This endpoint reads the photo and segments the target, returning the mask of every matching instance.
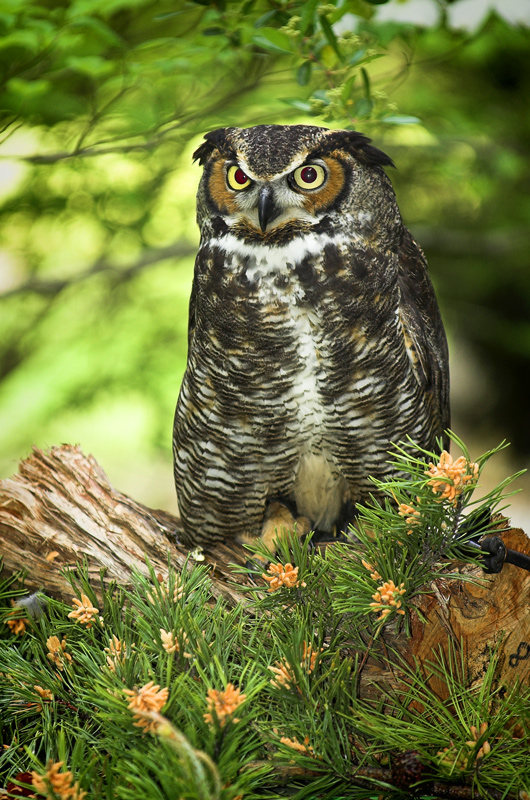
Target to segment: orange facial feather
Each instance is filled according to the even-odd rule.
[[[223,214],[233,214],[237,212],[238,208],[233,196],[233,192],[229,190],[226,183],[225,164],[225,158],[219,157],[212,165],[208,183],[208,188],[211,198]]]
[[[331,205],[343,189],[345,181],[344,169],[340,161],[332,156],[326,156],[323,160],[326,166],[328,173],[328,178],[322,188],[308,193],[305,202],[305,208],[309,213],[314,214],[322,209]]]

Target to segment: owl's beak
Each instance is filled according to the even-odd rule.
[[[264,234],[266,230],[268,223],[277,216],[277,211],[275,207],[273,190],[270,185],[265,185],[260,189],[257,206],[258,210],[258,216],[261,229]]]

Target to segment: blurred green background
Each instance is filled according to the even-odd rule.
[[[529,393],[530,389],[530,166],[530,6],[517,0],[378,0],[304,0],[216,0],[81,0],[29,3],[22,0],[1,0],[0,19],[0,478],[12,474],[31,447],[76,442],[96,457],[115,486],[147,504],[175,510],[170,447],[173,412],[186,359],[187,307],[198,235],[194,219],[195,191],[201,172],[190,156],[205,132],[219,126],[306,122],[362,130],[391,155],[399,169],[390,171],[404,219],[426,251],[449,337],[452,363],[453,429],[466,440],[474,456],[506,438],[513,444],[489,474],[491,483],[526,465],[530,451]],[[513,504],[514,520],[530,528],[529,481],[517,481],[524,491]]]

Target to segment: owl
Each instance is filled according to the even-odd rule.
[[[375,492],[370,476],[383,480],[393,475],[388,454],[392,444],[409,437],[431,451],[449,426],[449,386],[447,341],[423,252],[402,222],[391,183],[383,168],[394,164],[360,132],[302,125],[261,125],[249,128],[222,128],[209,133],[193,156],[204,168],[198,191],[197,218],[201,236],[190,299],[188,357],[174,420],[174,470],[180,511],[187,543],[206,544],[233,539],[245,543],[259,536],[272,553],[276,534],[312,530],[331,537],[351,523],[357,505]]]

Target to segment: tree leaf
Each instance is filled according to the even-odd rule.
[[[311,104],[307,101],[302,100],[298,98],[282,98],[282,102],[289,106],[290,106],[306,113],[311,113],[312,109]]]
[[[241,7],[241,14],[244,15],[248,14],[252,9],[254,6],[256,2],[256,0],[245,0],[247,1],[243,3]]]
[[[328,104],[330,103],[330,101],[325,90],[323,90],[319,89],[314,92],[312,96],[315,98]]]
[[[254,28],[259,29],[269,26],[269,23],[273,22],[277,22],[280,24],[284,24],[289,20],[284,13],[277,9],[273,9],[258,17],[254,23]]]
[[[312,64],[310,61],[306,61],[299,66],[296,74],[296,78],[299,85],[304,86],[308,84],[310,80],[312,71]]]
[[[363,82],[365,94],[365,97],[369,100],[371,96],[370,78],[366,70],[362,66],[360,70]]]
[[[358,63],[363,60],[366,55],[366,48],[362,48],[352,53],[346,60],[347,65],[354,65]]]
[[[351,95],[354,86],[356,81],[357,75],[353,74],[344,84],[342,88],[341,97],[343,101],[348,100]]]
[[[302,34],[305,35],[314,24],[315,20],[316,10],[320,0],[310,0],[304,4],[301,16],[299,27]]]
[[[49,92],[51,84],[48,80],[42,79],[27,81],[17,77],[10,80],[7,84],[7,89],[20,97],[29,99],[43,95]]]
[[[399,125],[410,124],[417,124],[422,122],[418,117],[405,115],[392,115],[387,117],[383,117],[380,121],[384,123],[395,124]]]
[[[292,55],[294,51],[292,40],[284,33],[273,28],[265,28],[260,29],[260,33],[252,35],[251,41],[260,48],[276,53],[288,54]]]
[[[323,32],[329,44],[333,49],[337,56],[341,62],[344,60],[339,48],[336,36],[333,30],[329,21],[325,15],[320,15],[319,20]]]
[[[223,28],[216,26],[217,27],[213,27],[205,28],[201,33],[205,36],[214,36],[223,35],[227,32]]]
[[[35,32],[27,29],[15,31],[5,36],[0,37],[0,49],[4,50],[13,47],[17,47],[22,48],[35,54],[40,48],[39,35]]]
[[[367,55],[365,49],[361,49],[352,54],[346,59],[346,63],[352,66],[358,64],[364,63],[368,63],[374,60],[384,57],[384,53],[378,53],[371,55]]]
[[[118,47],[123,50],[124,46],[124,42],[122,38],[100,19],[86,16],[75,18],[69,26],[74,30],[78,28],[83,29],[88,29],[94,31],[101,39],[107,43]]]
[[[356,101],[353,108],[354,115],[358,117],[368,117],[371,113],[373,109],[373,103],[369,98],[364,97]]]
[[[99,56],[83,56],[81,57],[71,57],[67,59],[67,65],[75,71],[94,78],[104,76],[113,72],[115,67],[113,63]]]

